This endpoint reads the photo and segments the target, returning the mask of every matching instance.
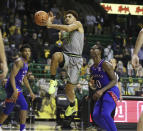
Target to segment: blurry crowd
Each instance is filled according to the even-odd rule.
[[[37,63],[44,64],[44,68],[42,69],[42,73],[45,74],[50,72],[51,56],[55,51],[62,51],[61,47],[55,44],[58,39],[58,31],[53,29],[46,29],[46,27],[42,27],[38,26],[34,23],[34,13],[39,10],[52,11],[56,17],[55,16],[54,24],[64,24],[64,10],[72,9],[76,10],[79,14],[79,19],[83,24],[85,31],[85,45],[83,53],[84,61],[83,65],[81,69],[79,82],[75,90],[79,106],[84,97],[88,95],[89,91],[88,82],[90,65],[91,66],[94,60],[90,59],[89,52],[91,45],[89,45],[87,37],[91,36],[95,37],[101,35],[111,35],[113,40],[110,44],[103,43],[106,45],[104,51],[103,58],[109,62],[112,58],[112,63],[115,67],[115,71],[116,71],[119,77],[119,83],[122,88],[122,95],[136,95],[136,91],[142,90],[143,84],[141,79],[137,80],[134,82],[133,78],[143,78],[143,46],[139,53],[140,65],[137,69],[133,69],[131,62],[131,57],[133,53],[133,49],[135,42],[134,38],[135,38],[140,30],[143,26],[141,22],[141,16],[133,16],[107,15],[105,11],[98,4],[99,0],[93,0],[93,3],[86,0],[70,0],[68,4],[66,0],[57,1],[59,0],[52,0],[52,2],[49,0],[3,0],[0,5],[0,29],[2,29],[3,37],[9,68],[11,68],[12,64],[15,59],[19,57],[19,53],[18,51],[22,44],[29,43],[31,47],[32,51],[32,56],[31,63]],[[42,106],[46,102],[51,104],[51,99],[48,93],[49,83],[49,78],[45,77],[37,78],[34,73],[33,67],[28,73],[28,77],[31,86],[33,90],[36,95],[36,99],[33,105],[33,109],[38,117],[40,112],[43,110]],[[63,87],[67,81],[66,70],[58,69],[58,87]],[[4,88],[0,88],[0,96],[4,95]],[[4,87],[6,80],[6,78],[1,85]],[[58,88],[57,90],[53,97],[57,97]],[[0,101],[3,101],[5,96],[0,97]],[[124,81],[123,77],[127,77],[128,81]],[[54,112],[56,108],[52,107],[51,108]],[[70,4],[77,5],[71,7]],[[27,97],[27,91],[25,90],[25,94]],[[45,98],[47,99],[50,101],[45,101]],[[100,40],[95,42],[100,43]],[[104,0],[100,0],[100,1],[104,2]]]

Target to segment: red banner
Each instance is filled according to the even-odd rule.
[[[120,14],[129,15],[127,14],[134,15],[141,15],[142,17],[143,13],[143,6],[141,5],[137,5],[123,4],[119,4],[105,3],[100,3],[103,8],[108,12],[106,13],[113,14]]]
[[[126,100],[121,102],[119,101],[118,101],[116,110],[114,120],[116,122],[132,123],[137,123],[139,119],[140,115],[143,110],[143,101],[136,101]],[[91,118],[90,121],[92,122]]]

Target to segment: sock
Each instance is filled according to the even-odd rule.
[[[72,102],[70,102],[70,107],[76,106],[75,105],[75,100],[72,104]]]
[[[51,75],[51,79],[54,80],[55,80],[55,75]]]
[[[23,131],[21,130],[25,129],[25,124],[20,124],[20,131]]]

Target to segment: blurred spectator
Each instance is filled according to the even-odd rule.
[[[127,68],[127,73],[129,77],[136,75],[135,74],[135,72],[131,63],[131,61],[128,61]]]
[[[54,3],[52,8],[51,9],[51,10],[53,13],[55,17],[58,12],[59,14],[59,10],[56,4],[57,3]]]
[[[81,68],[80,74],[81,78],[82,76],[86,76],[88,73],[88,67],[86,58],[83,58],[83,66]]]
[[[131,60],[131,53],[128,47],[125,47],[123,50],[123,57],[122,61],[125,67],[127,67],[128,61],[129,60]]]
[[[123,50],[119,44],[117,44],[115,49],[114,52],[114,57],[115,57],[117,61],[122,61],[123,57]]]
[[[32,39],[29,41],[30,47],[31,45],[32,56],[33,60],[38,63],[38,61],[41,57],[43,55],[41,54],[45,52],[42,52],[42,45],[40,43],[38,38],[37,37],[37,33],[33,33],[32,35]]]
[[[116,71],[119,76],[119,77],[127,75],[126,74],[126,69],[123,65],[123,62],[122,61],[118,61]]]
[[[108,44],[107,48],[104,49],[104,56],[105,60],[110,61],[113,57],[113,51],[110,44],[109,46]]]
[[[139,77],[143,77],[143,68],[141,64],[136,68],[136,76]]]

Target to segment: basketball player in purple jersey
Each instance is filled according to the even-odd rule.
[[[132,58],[132,64],[134,68],[137,68],[139,65],[139,60],[138,53],[143,44],[143,30],[142,28],[138,35],[136,42],[135,47]],[[143,112],[142,112],[138,123],[137,126],[137,131],[143,131]]]
[[[20,111],[20,131],[26,131],[25,126],[26,119],[27,113],[28,105],[22,93],[21,85],[23,81],[25,85],[28,89],[33,100],[35,99],[35,95],[33,93],[31,89],[26,75],[28,70],[28,62],[30,59],[31,54],[31,50],[29,46],[27,45],[23,45],[20,50],[22,56],[15,61],[9,77],[6,85],[5,88],[7,96],[5,103],[6,107],[4,111],[0,116],[0,131],[2,131],[1,125],[2,125],[5,120],[6,120],[8,116],[12,111],[15,105],[16,104],[20,105],[21,110]]]
[[[90,69],[92,83],[89,83],[89,85],[96,89],[95,93],[93,95],[93,99],[97,101],[94,107],[93,115],[93,119],[97,125],[104,129],[108,131],[117,131],[117,129],[113,119],[111,115],[112,111],[116,108],[116,103],[120,96],[120,92],[117,86],[116,87],[117,79],[117,78],[114,71],[112,66],[111,63],[108,62],[101,58],[103,52],[102,49],[103,49],[101,45],[97,44],[93,46],[90,51],[91,57],[93,58],[94,62]],[[94,84],[93,82],[94,79]]]

